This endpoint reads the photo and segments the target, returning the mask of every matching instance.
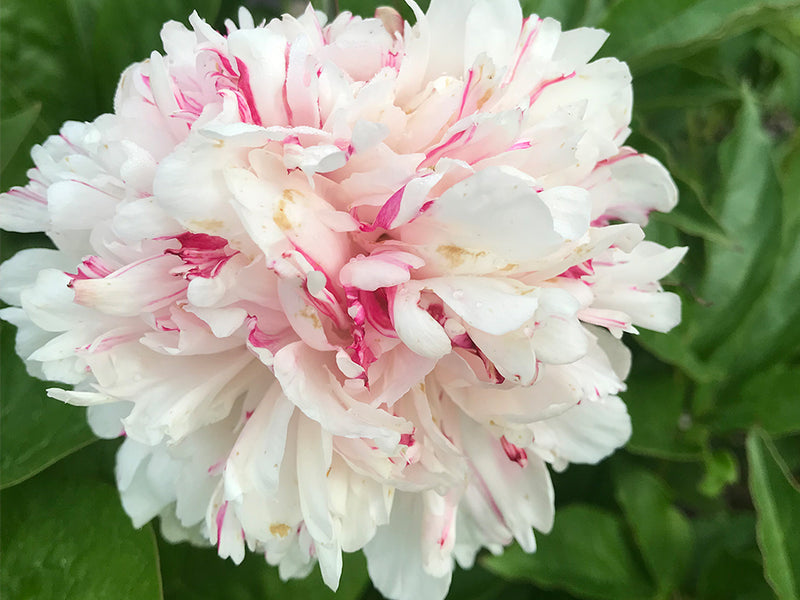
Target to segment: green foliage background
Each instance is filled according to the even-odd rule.
[[[672,214],[654,216],[647,236],[668,245],[689,245],[689,255],[667,282],[684,300],[684,322],[669,336],[647,333],[627,339],[636,354],[626,398],[635,430],[628,446],[597,467],[573,466],[555,478],[557,510],[553,533],[537,536],[540,551],[530,556],[511,546],[503,557],[484,557],[473,571],[455,573],[451,599],[747,600],[800,598],[800,329],[800,33],[800,0],[527,0],[525,12],[557,17],[567,27],[592,24],[612,33],[602,52],[626,60],[634,73],[635,109],[631,144],[666,163],[681,190],[681,203]],[[214,551],[163,543],[151,525],[134,531],[119,504],[112,473],[116,443],[94,440],[80,411],[44,397],[44,384],[29,378],[13,351],[13,330],[3,323],[0,461],[2,567],[0,596],[18,600],[283,599],[332,597],[317,574],[305,581],[280,584],[276,572],[251,555],[240,568],[216,558]],[[161,46],[157,35],[165,19],[185,20],[193,8],[220,28],[227,17],[235,17],[238,0],[4,0],[0,6],[0,173],[2,189],[24,183],[30,147],[56,131],[63,120],[90,120],[109,109],[119,72]],[[347,556],[339,599],[380,599],[369,584],[362,556]],[[25,247],[43,244],[41,237],[2,234],[2,259]],[[276,0],[245,1],[258,17],[271,17],[288,8]],[[370,15],[378,3],[368,0],[340,0],[339,9]],[[322,9],[337,10],[331,0]]]

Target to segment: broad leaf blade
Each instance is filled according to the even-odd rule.
[[[694,536],[697,542],[692,566],[695,570],[696,586],[696,594],[690,597],[700,600],[775,600],[771,589],[764,579],[761,557],[758,551],[755,538],[755,518],[751,511],[736,511],[733,515],[719,510],[711,517],[701,517],[693,519]]]
[[[701,356],[715,349],[741,322],[761,293],[762,287],[769,277],[780,243],[780,219],[781,213],[780,190],[772,158],[772,143],[761,125],[761,116],[755,98],[750,91],[744,90],[742,107],[734,130],[720,147],[719,159],[724,185],[714,207],[733,244],[726,245],[708,243],[706,267],[700,293],[707,306],[694,305],[693,324],[694,346]]]
[[[636,563],[625,536],[624,529],[619,519],[610,512],[586,505],[571,505],[557,510],[553,531],[549,535],[537,535],[537,552],[529,555],[516,545],[508,548],[502,556],[486,558],[483,564],[491,571],[504,578],[529,581],[545,589],[563,589],[580,598],[611,600],[639,599],[652,596],[652,588]]]
[[[698,460],[700,456],[700,448],[688,435],[682,425],[686,410],[684,404],[686,393],[685,378],[677,376],[667,376],[662,374],[644,373],[631,378],[628,384],[628,390],[623,394],[632,422],[632,436],[626,446],[627,450],[636,454],[674,460]]]
[[[158,600],[162,598],[155,539],[150,525],[136,531],[121,508],[118,493],[113,485],[78,473],[77,477],[59,466],[23,484],[2,492],[2,530],[3,568],[0,574],[0,595],[4,598],[50,600]]]
[[[174,545],[163,542],[160,546],[161,567],[165,600],[189,598],[196,600],[246,600],[257,598],[264,600],[315,600],[319,599],[358,600],[369,581],[362,553],[344,555],[344,564],[339,589],[335,594],[324,584],[317,567],[306,579],[296,579],[285,582],[281,581],[276,568],[267,564],[263,556],[249,553],[240,566],[219,557],[214,549],[193,547],[187,544]]]
[[[733,402],[728,403],[709,423],[717,432],[726,432],[758,426],[772,436],[791,434],[800,431],[800,371],[795,367],[781,365],[757,374],[740,387]]]
[[[613,4],[600,26],[615,33],[604,49],[604,53],[629,61],[634,70],[645,70],[661,64],[666,64],[717,42],[721,39],[772,22],[779,22],[787,11],[797,7],[797,0],[674,0],[670,2],[659,0],[621,0]]]
[[[800,134],[797,134],[781,168],[784,219],[781,230],[775,230],[775,235],[781,234],[782,242],[770,280],[763,288],[762,293],[729,342],[716,350],[711,359],[720,369],[734,363],[739,370],[752,371],[797,353],[800,348],[800,304],[797,300],[800,296],[800,203],[796,192],[800,187]],[[743,347],[749,348],[747,353],[740,352]],[[779,200],[777,194],[772,202]]]
[[[0,322],[0,359],[3,365],[3,373],[0,383],[2,434],[0,438],[0,488],[11,486],[25,480],[66,456],[91,443],[96,439],[87,425],[84,410],[62,404],[48,397],[44,389],[50,385],[30,377],[14,351],[14,328],[4,322]]]
[[[764,570],[768,581],[780,600],[797,600],[800,596],[800,538],[797,534],[800,523],[800,490],[797,483],[791,476],[784,462],[767,435],[760,430],[754,428],[748,435],[746,444],[750,473],[749,485],[757,513],[757,535],[764,561]]]
[[[673,506],[669,490],[663,482],[649,472],[623,463],[616,473],[616,496],[631,529],[644,561],[664,597],[670,597],[679,587],[688,565],[692,550],[692,535],[691,526],[687,518]]]
[[[41,111],[41,103],[34,103],[28,107],[7,118],[0,119],[0,175],[4,171],[9,162],[19,149],[23,141],[28,135],[34,126],[38,118]]]

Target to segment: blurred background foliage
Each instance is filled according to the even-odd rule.
[[[800,591],[800,277],[800,0],[527,0],[524,12],[556,17],[565,27],[600,26],[612,34],[601,53],[627,61],[634,75],[635,107],[631,144],[666,163],[681,190],[681,203],[671,215],[654,215],[647,236],[667,245],[688,245],[691,252],[666,283],[684,298],[684,322],[668,336],[646,332],[627,338],[636,355],[625,398],[633,420],[633,436],[627,446],[599,466],[574,466],[554,476],[558,509],[553,533],[537,536],[540,551],[530,556],[513,546],[501,557],[484,556],[475,570],[456,573],[449,597],[482,599],[715,600],[799,599]],[[112,478],[115,443],[94,440],[79,411],[44,397],[45,384],[29,378],[13,351],[13,330],[3,323],[0,476],[3,556],[0,595],[10,599],[299,599],[332,597],[318,575],[285,585],[259,557],[249,556],[241,567],[216,558],[214,551],[164,543],[150,525],[134,531],[121,509]],[[193,9],[223,30],[225,18],[234,18],[241,0],[4,0],[0,6],[0,173],[2,189],[26,182],[30,146],[55,133],[64,120],[89,120],[110,109],[118,75],[126,65],[160,48],[160,24],[169,19],[184,20]],[[339,599],[380,599],[370,586],[362,556],[347,556]],[[371,15],[378,3],[370,0],[328,0],[317,8]],[[258,19],[303,6],[276,0],[244,1]],[[42,245],[42,238],[3,233],[2,259],[27,246]],[[391,2],[411,18],[402,0]]]

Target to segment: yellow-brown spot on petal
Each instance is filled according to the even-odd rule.
[[[194,233],[214,233],[218,232],[224,228],[224,224],[221,220],[215,219],[202,219],[200,220],[193,220],[187,223],[189,230]]]
[[[273,213],[273,220],[278,227],[283,231],[289,230],[295,228],[288,216],[286,212],[287,205],[295,204],[296,200],[296,196],[303,196],[300,191],[293,189],[284,189],[280,199]]]
[[[311,320],[314,327],[318,329],[322,327],[322,325],[317,314],[315,310],[309,306],[306,306],[299,314],[301,316]]]
[[[291,530],[290,526],[281,522],[276,524],[271,524],[269,528],[270,533],[275,536],[283,538],[287,536]]]
[[[486,102],[491,98],[493,94],[493,90],[492,89],[488,89],[485,93],[477,102],[477,109],[481,109]]]
[[[467,251],[457,246],[451,245],[442,245],[437,248],[437,252],[445,258],[451,267],[455,267],[460,265],[464,262]]]
[[[477,258],[486,255],[485,251],[474,252],[455,245],[442,245],[437,247],[436,251],[448,262],[450,268],[454,268],[463,264],[468,257]]]
[[[498,271],[503,272],[511,271],[519,267],[520,266],[516,263],[510,263],[499,269],[498,270]]]

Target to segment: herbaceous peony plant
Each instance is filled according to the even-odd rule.
[[[662,164],[625,146],[632,104],[630,71],[617,59],[591,61],[607,34],[590,28],[563,32],[553,19],[524,18],[516,0],[434,0],[413,26],[388,7],[369,20],[343,13],[329,24],[314,10],[256,26],[244,9],[224,37],[193,13],[190,29],[171,21],[161,31],[165,50],[123,72],[111,113],[88,123],[70,122],[35,150],[29,186],[11,189],[0,199],[0,225],[10,231],[45,231],[58,249],[26,249],[1,266],[2,317],[18,327],[17,349],[34,375],[73,386],[48,391],[56,399],[88,408],[90,425],[100,437],[124,436],[115,471],[124,508],[138,527],[159,515],[166,538],[214,544],[220,555],[241,562],[247,549],[263,554],[286,578],[306,576],[318,561],[325,583],[336,589],[344,553],[364,549],[372,582],[390,599],[441,599],[447,592],[454,563],[469,567],[482,547],[499,554],[514,539],[529,553],[536,547],[533,529],[546,533],[553,523],[553,490],[547,469],[600,461],[629,438],[630,420],[619,396],[631,362],[621,335],[641,327],[665,332],[680,321],[679,301],[658,284],[685,252],[644,241],[641,227],[652,210],[668,211],[676,204],[676,189]]]

